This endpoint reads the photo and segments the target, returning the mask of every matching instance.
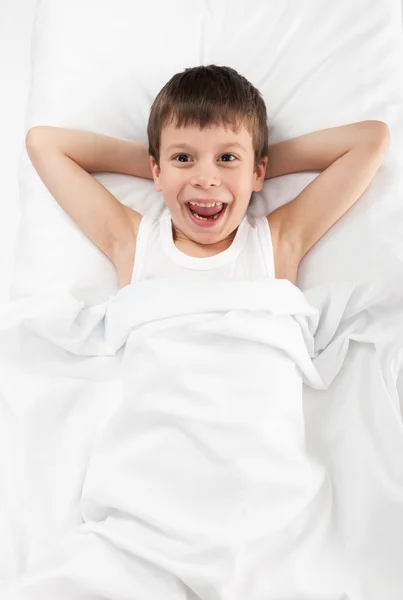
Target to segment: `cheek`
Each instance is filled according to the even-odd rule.
[[[229,182],[231,190],[238,198],[249,197],[251,193],[253,186],[253,182],[249,176],[241,173],[233,177]]]
[[[168,167],[165,171],[165,176],[160,180],[165,189],[176,189],[181,186],[185,184],[187,180],[187,177],[177,169],[171,169]]]

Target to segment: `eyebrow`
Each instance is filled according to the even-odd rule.
[[[226,142],[218,147],[222,149],[230,147],[238,147],[247,152],[247,151],[240,143],[236,142]],[[189,150],[193,150],[194,149],[190,144],[184,143],[180,144],[176,143],[177,144],[170,145],[167,149],[166,151],[169,151],[175,148],[184,148]]]

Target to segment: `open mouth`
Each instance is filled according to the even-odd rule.
[[[203,216],[196,213],[191,207],[189,203],[186,203],[186,208],[191,221],[202,227],[209,227],[214,225],[220,221],[223,217],[226,212],[228,204],[223,203],[220,211],[214,215],[209,216],[207,215]],[[203,213],[204,212],[209,209],[203,209]]]

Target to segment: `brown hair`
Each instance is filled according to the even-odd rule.
[[[191,124],[199,125],[201,130],[211,124],[229,126],[237,134],[243,124],[251,134],[254,151],[254,170],[258,165],[261,159],[268,155],[268,128],[266,106],[261,93],[244,77],[231,67],[212,65],[197,66],[176,74],[165,84],[156,97],[151,107],[147,129],[148,139],[148,151],[160,168],[160,148],[161,132],[164,127],[174,123],[177,128]]]

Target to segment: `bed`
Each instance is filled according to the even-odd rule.
[[[286,280],[216,287],[200,286],[210,301],[200,306],[196,286],[171,286],[163,312],[155,300],[162,289],[152,284],[118,290],[115,270],[103,254],[88,241],[48,193],[22,148],[18,173],[21,211],[10,298],[0,310],[0,581],[1,600],[47,598],[91,600],[133,598],[136,582],[142,581],[141,597],[183,599],[289,599],[400,600],[402,591],[403,521],[402,341],[403,213],[402,203],[403,68],[401,3],[396,0],[343,2],[331,6],[312,0],[302,4],[295,1],[256,2],[252,13],[247,2],[191,5],[181,0],[149,5],[120,0],[113,4],[74,0],[67,5],[39,0],[31,40],[32,79],[25,120],[26,130],[37,124],[87,129],[146,143],[146,123],[152,98],[173,73],[196,64],[230,64],[262,90],[268,109],[270,142],[361,119],[384,119],[391,131],[390,152],[365,194],[302,260],[296,287]],[[271,416],[286,428],[290,414],[299,415],[286,437],[297,452],[290,461],[262,464],[259,473],[283,474],[288,487],[301,471],[307,475],[294,495],[269,502],[272,518],[266,521],[268,544],[263,565],[257,559],[246,577],[234,578],[238,536],[234,534],[234,554],[226,554],[219,544],[189,561],[170,550],[171,563],[160,560],[158,574],[133,565],[117,513],[129,514],[133,506],[119,504],[125,492],[116,464],[129,444],[121,409],[131,404],[127,390],[145,390],[130,368],[129,358],[142,341],[144,353],[138,373],[148,373],[151,360],[169,340],[179,353],[192,342],[173,327],[178,320],[191,324],[205,345],[214,339],[216,351],[206,369],[220,359],[218,339],[233,340],[232,365],[241,359],[243,347],[253,348],[254,384],[241,381],[250,398],[264,385],[267,398],[280,393],[280,381],[263,382],[266,358],[257,349],[274,349],[279,374],[293,361],[303,381],[298,404],[286,404],[292,395],[283,391],[283,403],[273,405]],[[161,215],[165,205],[150,181],[103,172],[95,175],[120,201],[144,214]],[[249,205],[251,214],[262,216],[295,197],[317,174],[301,173],[268,180]],[[244,477],[260,459],[251,435],[243,446],[216,444],[215,466],[226,459],[228,481],[234,482],[242,456],[247,456]],[[259,414],[260,404],[246,411],[239,396],[239,423]],[[171,330],[148,329],[162,316],[172,324]],[[195,514],[183,515],[183,535],[196,524]],[[126,421],[136,430],[139,414]],[[187,393],[197,398],[197,380]],[[290,558],[284,556],[294,546],[301,549]],[[229,447],[240,460],[229,462]],[[140,509],[144,511],[150,498],[144,495]],[[201,544],[209,521],[206,515]]]

